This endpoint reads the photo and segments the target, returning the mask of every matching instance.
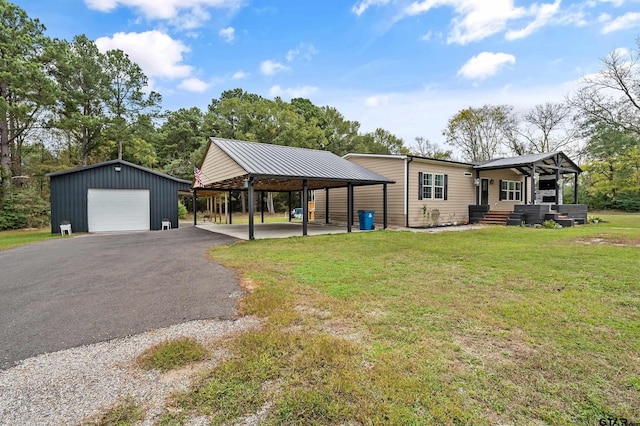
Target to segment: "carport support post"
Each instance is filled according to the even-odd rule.
[[[261,223],[264,223],[264,206],[265,202],[264,197],[264,191],[260,191],[261,207]]]
[[[352,185],[350,182],[347,187],[347,231],[348,233],[352,232],[353,216],[353,190]]]
[[[291,222],[292,201],[292,194],[289,190],[288,195],[288,211],[287,213],[288,217],[288,221]]]
[[[329,188],[325,188],[325,224],[329,224]]]
[[[197,197],[197,191],[194,187],[192,195],[193,206],[194,218],[194,226],[197,225],[197,209],[196,205]]]
[[[383,229],[387,229],[388,222],[387,219],[387,183],[383,184]]]
[[[253,185],[254,181],[253,177],[250,176],[247,181],[248,181],[248,202],[249,224],[249,240],[255,240],[254,233],[254,219],[253,215],[254,211],[254,190]]]
[[[232,224],[232,207],[231,209],[232,201],[232,193],[231,191],[227,191],[229,192],[228,210],[229,224]]]
[[[576,173],[574,175],[574,204],[578,204],[579,200],[578,191],[578,181],[579,175],[580,174]]]
[[[302,194],[303,221],[303,236],[307,236],[308,218],[308,187],[306,179],[302,181],[303,185]]]

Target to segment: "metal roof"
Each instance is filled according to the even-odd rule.
[[[109,161],[83,166],[77,168],[50,173],[45,175],[49,177],[53,177],[73,173],[80,172],[100,167],[118,164],[124,165],[147,172],[158,176],[164,178],[172,180],[184,184],[191,185],[191,181],[177,178],[170,175],[146,168],[123,160],[111,160]]]
[[[561,151],[549,153],[530,154],[514,157],[491,160],[475,164],[474,169],[479,170],[496,169],[515,168],[530,167],[534,165],[543,169],[547,168],[549,173],[554,173],[557,166],[562,170],[568,172],[579,173],[583,171]],[[555,164],[557,159],[560,164]]]
[[[394,181],[349,161],[328,151],[324,151],[278,145],[217,138],[211,138],[211,142],[216,145],[231,158],[250,175],[256,177],[266,177],[282,179],[298,179],[340,181],[364,184],[394,183]]]

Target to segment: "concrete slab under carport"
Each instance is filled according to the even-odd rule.
[[[298,222],[277,222],[273,223],[257,223],[254,225],[255,239],[282,238],[286,238],[296,236],[302,236],[302,223]],[[227,224],[199,223],[196,227],[213,232],[245,240],[249,240],[248,230],[248,224],[235,224],[231,225]],[[347,233],[346,226],[338,226],[309,222],[307,229],[307,235],[317,235]],[[353,228],[351,232],[371,232],[369,231],[359,231]]]

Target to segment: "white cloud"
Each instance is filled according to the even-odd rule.
[[[289,98],[307,97],[317,92],[318,88],[314,86],[310,86],[306,85],[304,86],[287,88],[283,88],[279,85],[273,85],[270,90],[270,95],[274,97]]]
[[[111,37],[103,37],[96,39],[95,43],[100,51],[119,49],[127,53],[131,60],[137,63],[148,77],[182,78],[189,76],[193,70],[191,66],[182,64],[183,54],[189,52],[189,48],[180,41],[172,39],[169,35],[156,30],[139,33],[116,33]]]
[[[599,2],[604,3],[611,3],[614,7],[618,7],[622,6],[625,2],[625,0],[599,0]]]
[[[241,80],[246,78],[249,77],[249,74],[244,72],[244,71],[239,70],[232,75],[232,79],[235,80]]]
[[[225,41],[230,43],[234,41],[235,37],[235,29],[232,27],[226,27],[228,28],[221,29],[218,33],[220,37],[224,39]]]
[[[293,61],[295,58],[299,56],[307,60],[311,60],[312,57],[319,51],[315,48],[313,44],[307,43],[302,42],[294,49],[289,50],[286,55],[286,60],[289,62]]]
[[[210,15],[207,11],[209,8],[234,10],[239,8],[243,5],[243,0],[130,0],[85,0],[85,4],[91,9],[106,12],[110,12],[120,7],[129,7],[135,9],[145,18],[151,20],[165,20],[178,27],[186,29],[195,28],[201,26],[210,19]]]
[[[389,0],[362,0],[351,7],[352,12],[358,16],[361,16],[369,7],[379,5],[384,5],[389,3]]]
[[[364,100],[364,105],[368,107],[378,107],[387,104],[389,100],[389,96],[385,95],[375,95],[369,97]]]
[[[260,65],[260,71],[265,75],[269,76],[274,75],[277,73],[285,71],[290,70],[290,67],[284,65],[276,61],[268,60],[264,60]]]
[[[496,74],[505,66],[509,64],[515,64],[516,60],[515,56],[510,54],[502,53],[483,52],[473,57],[462,66],[458,72],[458,75],[471,80],[482,80]]]
[[[526,37],[533,33],[538,28],[545,26],[558,11],[560,7],[561,0],[557,0],[552,4],[545,4],[539,5],[535,4],[531,6],[531,10],[535,15],[535,19],[522,29],[515,31],[508,31],[504,37],[508,40],[513,40]]]
[[[602,30],[602,33],[606,34],[612,32],[640,26],[640,13],[636,12],[629,12],[612,20],[606,24]]]
[[[184,80],[179,84],[178,88],[184,90],[191,92],[195,92],[200,93],[205,91],[212,85],[209,83],[207,83],[197,78],[189,78]]]
[[[533,21],[520,30],[509,31],[505,36],[509,40],[526,37],[538,29],[549,23],[551,19],[560,9],[561,0],[555,0],[551,3],[533,4],[527,8],[514,6],[514,0],[416,0],[404,9],[400,16],[414,16],[426,13],[437,7],[449,7],[454,9],[455,15],[451,22],[451,30],[447,38],[447,43],[465,44],[481,40],[498,33],[505,31],[510,22],[533,16]]]
[[[432,37],[432,31],[428,31],[428,32],[424,34],[421,38],[421,40],[426,41],[430,41]]]

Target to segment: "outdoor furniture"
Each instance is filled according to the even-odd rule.
[[[64,235],[66,231],[67,235],[71,235],[72,231],[71,228],[71,224],[60,224],[60,229],[61,235]]]
[[[166,229],[167,230],[171,229],[171,221],[168,219],[162,219],[161,224],[162,222],[162,226],[161,229],[164,230]]]

